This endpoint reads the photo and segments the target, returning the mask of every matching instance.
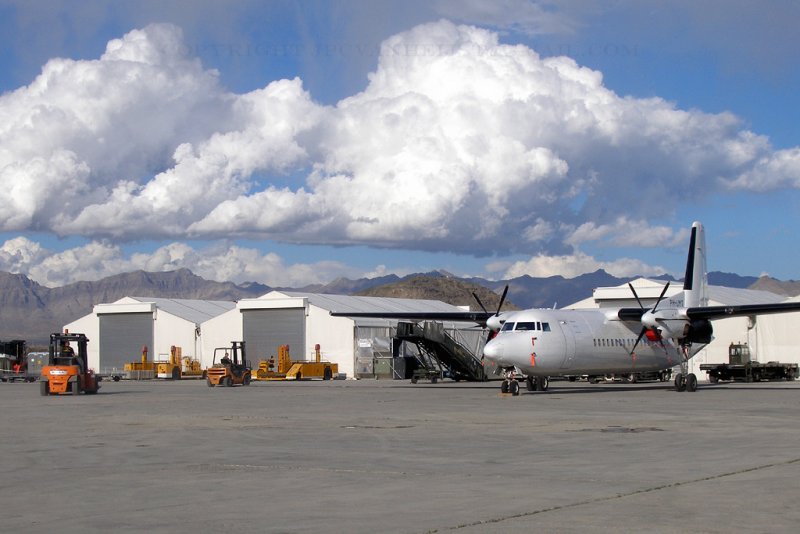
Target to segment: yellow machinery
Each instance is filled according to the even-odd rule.
[[[215,348],[213,364],[207,371],[206,379],[208,387],[213,387],[218,385],[229,387],[236,385],[241,385],[248,386],[252,378],[251,369],[246,358],[245,347],[245,341],[231,341],[231,348],[225,347]]]
[[[135,380],[153,379],[155,375],[155,363],[148,360],[148,350],[146,344],[142,349],[141,362],[132,362],[124,364],[124,378]]]
[[[199,361],[189,356],[182,357],[182,348],[173,345],[170,349],[169,359],[166,361],[160,361],[156,362],[156,377],[177,380],[184,378],[206,378],[206,371],[202,369],[201,365]]]
[[[315,379],[331,380],[338,371],[338,364],[325,361],[321,361],[320,345],[318,343],[315,347],[315,361],[292,361],[289,354],[289,345],[283,345],[279,347],[278,355],[277,370],[275,366],[275,358],[271,357],[267,360],[261,360],[253,380],[269,381],[274,380],[288,380]]]

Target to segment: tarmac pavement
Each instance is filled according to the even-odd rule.
[[[203,381],[104,382],[97,396],[41,397],[38,384],[0,384],[2,528],[6,532],[142,532],[409,532],[505,533],[528,532],[796,532],[800,523],[800,432],[796,418],[800,400],[800,382],[702,385],[697,392],[675,392],[668,384],[591,384],[553,381],[548,392],[500,395],[498,383],[411,383],[395,381],[263,382],[244,387],[208,388]]]

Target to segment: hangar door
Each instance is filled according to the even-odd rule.
[[[243,336],[246,346],[247,357],[252,367],[257,367],[259,361],[273,356],[277,358],[279,346],[288,344],[290,348],[290,355],[294,361],[308,359],[305,349],[305,312],[303,308],[276,308],[274,309],[248,309],[242,310]]]
[[[125,363],[141,361],[142,346],[148,346],[148,359],[153,361],[153,313],[116,313],[99,315],[99,327],[100,335],[99,346],[100,370],[115,368],[123,369]]]

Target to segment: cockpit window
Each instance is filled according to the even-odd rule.
[[[535,322],[518,322],[516,325],[515,331],[526,331],[537,330]]]
[[[502,331],[509,331],[513,330],[516,323],[512,322],[505,322],[501,330]]]
[[[545,322],[543,322],[542,325],[542,331],[547,332],[551,331],[549,323]]]

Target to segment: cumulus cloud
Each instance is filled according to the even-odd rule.
[[[599,261],[581,252],[570,255],[549,256],[541,254],[533,256],[530,260],[515,262],[505,271],[503,278],[510,279],[526,275],[534,277],[542,277],[561,276],[565,278],[572,278],[601,269],[614,276],[619,277],[661,275],[668,271],[662,267],[652,266],[635,259],[623,258],[608,262]]]
[[[40,231],[95,239],[89,253],[109,265],[120,260],[104,239],[266,238],[295,243],[352,244],[485,255],[534,254],[526,269],[545,269],[546,258],[562,257],[573,266],[593,267],[578,247],[597,242],[618,246],[668,246],[685,238],[682,233],[640,222],[673,214],[677,204],[730,188],[761,190],[800,186],[800,148],[774,151],[766,137],[747,131],[734,114],[683,110],[660,98],[640,99],[618,95],[604,86],[602,74],[565,57],[543,58],[527,46],[502,44],[494,31],[442,21],[416,27],[385,40],[366,89],[331,106],[318,105],[299,79],[271,81],[246,95],[227,92],[215,71],[206,69],[184,44],[180,28],[167,24],[151,25],[109,42],[103,55],[95,60],[51,59],[31,84],[0,96],[0,199],[7,208],[0,217],[0,231]],[[248,261],[262,261],[267,269],[280,268],[280,259],[227,249],[225,272],[252,269]],[[192,259],[192,251],[176,245],[159,252],[167,263]],[[210,268],[197,258],[196,269]],[[79,258],[70,264],[80,271]]]
[[[379,266],[374,273],[366,273],[337,261],[322,261],[311,263],[288,263],[277,254],[220,242],[201,249],[196,249],[184,243],[175,242],[160,247],[150,253],[134,253],[127,257],[120,247],[105,241],[95,241],[59,252],[49,250],[38,243],[21,236],[4,242],[0,248],[0,271],[23,274],[47,287],[57,287],[80,281],[92,281],[124,272],[139,270],[151,272],[163,272],[186,268],[207,280],[262,283],[274,287],[301,287],[312,284],[323,284],[340,277],[358,278],[388,274],[383,266]]]

